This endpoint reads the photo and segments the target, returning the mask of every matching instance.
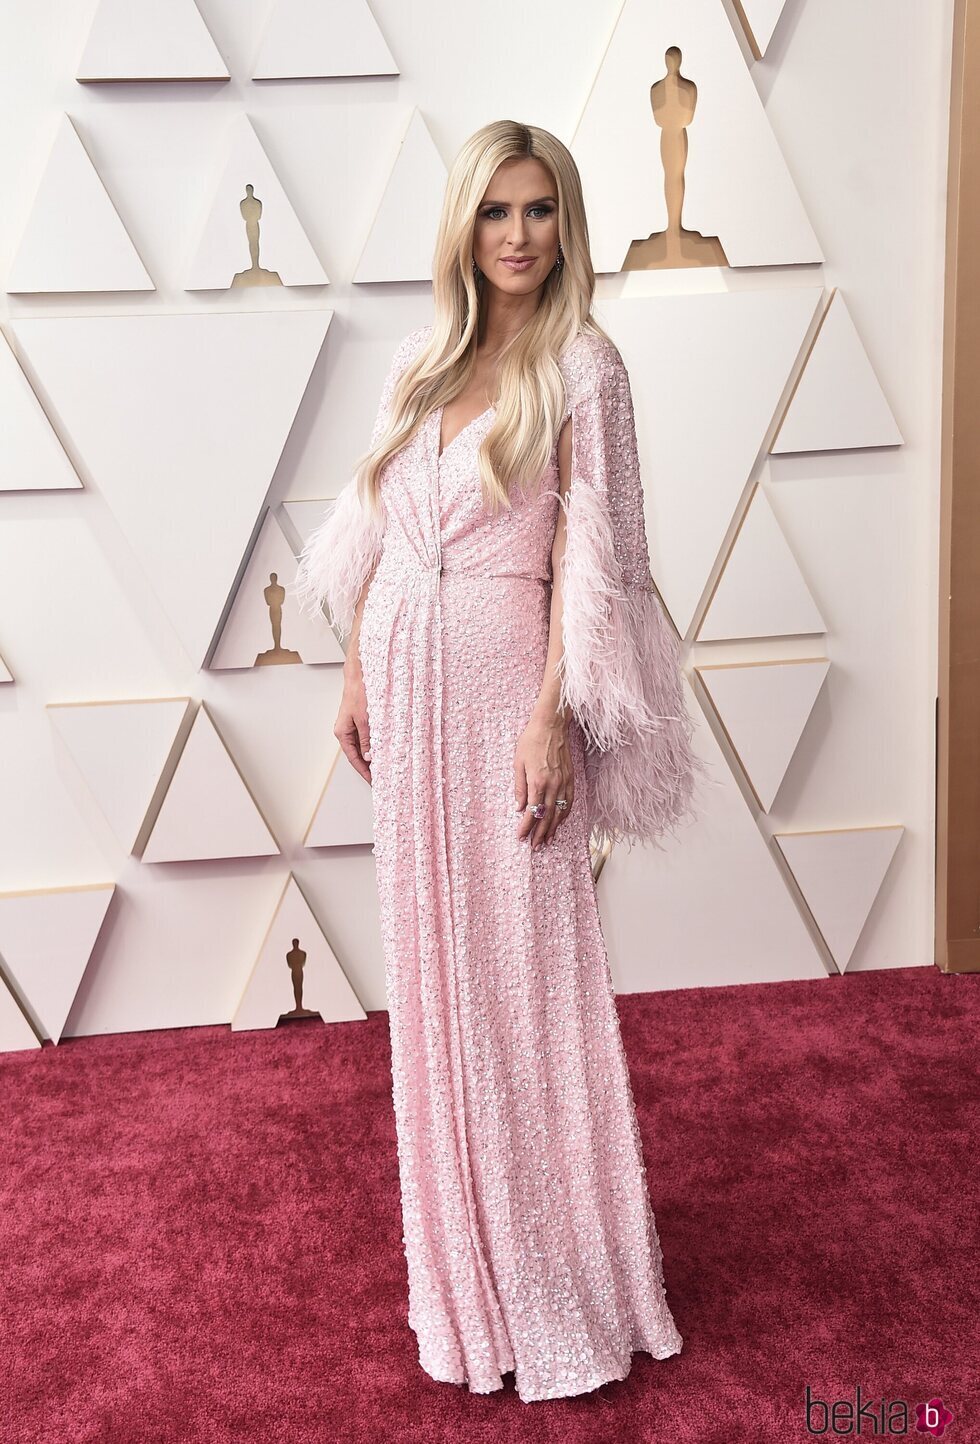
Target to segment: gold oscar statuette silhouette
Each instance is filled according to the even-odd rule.
[[[270,576],[270,584],[264,588],[263,595],[269,610],[273,641],[273,648],[257,654],[254,666],[292,664],[303,662],[301,656],[297,651],[281,648],[282,609],[286,594],[284,587],[278,583],[277,573],[273,572]]]
[[[280,1019],[289,1019],[320,1016],[318,1011],[305,1008],[302,1001],[304,970],[307,954],[299,945],[299,938],[293,938],[291,950],[285,956],[291,975],[295,1007],[280,1015]]]
[[[283,285],[281,278],[277,272],[267,270],[259,265],[259,223],[262,212],[262,203],[254,194],[254,186],[249,182],[246,186],[246,193],[240,203],[240,211],[245,223],[251,265],[249,269],[236,273],[231,283],[232,287]]]
[[[667,230],[631,242],[621,269],[635,270],[729,265],[719,239],[686,229],[681,224],[685,186],[684,174],[688,155],[688,126],[693,122],[697,99],[697,86],[680,74],[681,50],[674,45],[664,53],[668,75],[651,85],[650,98],[654,121],[661,131],[660,150],[664,176],[664,189],[667,211]]]

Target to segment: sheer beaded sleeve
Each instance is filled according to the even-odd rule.
[[[362,587],[379,559],[385,528],[383,509],[377,515],[361,501],[355,477],[351,477],[330,507],[323,520],[309,535],[300,555],[292,591],[302,610],[313,616],[325,611],[342,640],[349,635],[353,625],[354,612]],[[422,327],[408,334],[397,347],[385,378],[370,443],[372,448],[377,442],[386,424],[395,387],[399,377],[430,332],[431,327]]]
[[[572,422],[572,476],[564,502],[567,530],[562,569],[563,652],[558,667],[562,703],[573,711],[586,737],[590,816],[599,835],[614,842],[654,842],[691,814],[695,776],[704,766],[691,747],[693,727],[683,696],[678,639],[665,615],[651,577],[633,404],[628,374],[618,350],[603,339],[589,335],[576,341],[566,376]]]

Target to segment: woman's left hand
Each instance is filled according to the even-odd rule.
[[[535,850],[552,837],[556,829],[570,813],[574,797],[574,777],[568,738],[568,719],[554,712],[546,715],[535,712],[517,743],[514,766],[516,804],[522,815],[518,836],[522,838],[531,835],[531,847]],[[536,819],[528,803],[545,802],[545,810],[540,819]],[[556,801],[563,797],[569,805],[563,809],[557,808]]]

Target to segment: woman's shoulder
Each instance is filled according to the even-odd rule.
[[[626,376],[626,368],[619,350],[611,340],[603,335],[583,330],[578,333],[560,355],[559,364],[565,381],[567,402],[570,407],[603,389],[621,383]]]
[[[392,360],[391,369],[394,374],[400,373],[413,360],[430,338],[433,330],[432,323],[415,328],[402,337],[395,350]]]

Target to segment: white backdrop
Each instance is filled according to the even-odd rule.
[[[200,7],[231,80],[81,85],[75,78],[96,2],[3,0],[0,276],[92,272],[105,251],[86,253],[87,201],[56,174],[54,252],[22,244],[56,137],[67,113],[156,289],[1,293],[2,323],[83,485],[31,491],[15,478],[31,444],[12,424],[4,430],[0,506],[0,653],[14,680],[0,686],[0,895],[116,884],[92,953],[90,928],[61,941],[66,1035],[232,1021],[291,872],[364,1009],[386,1006],[370,845],[303,846],[336,752],[331,732],[342,681],[339,665],[201,669],[193,639],[219,621],[166,581],[166,546],[185,556],[189,577],[217,557],[207,602],[232,592],[267,502],[283,524],[282,502],[335,496],[366,442],[385,368],[398,338],[431,318],[430,285],[417,275],[432,246],[441,171],[472,129],[505,115],[550,128],[571,145],[602,65],[621,8],[617,0],[545,0],[521,11],[519,34],[494,8],[374,0],[372,10],[401,74],[332,79],[250,80],[273,0],[201,0]],[[931,963],[933,952],[933,806],[941,336],[951,0],[788,0],[761,61],[718,0],[822,258],[800,253],[727,268],[604,274],[597,313],[622,348],[635,386],[657,581],[678,612],[706,600],[757,483],[826,627],[826,633],[695,643],[686,658],[700,747],[717,777],[703,820],[667,851],[614,854],[598,884],[616,983],[622,991],[825,975],[836,970]],[[179,697],[205,703],[281,852],[151,864],[128,852],[66,747],[52,705]],[[214,258],[207,217],[246,114],[299,223],[282,242],[298,267],[320,264],[330,284],[201,291],[195,265]],[[812,658],[831,664],[762,810],[693,667]],[[30,999],[45,961],[30,950],[44,920],[46,891],[17,913],[0,899],[0,969],[43,1035],[58,1035]],[[792,732],[792,697],[773,705],[766,692],[726,703],[744,764],[769,710]],[[806,450],[767,455],[804,361],[814,369],[797,391],[799,434],[821,437]],[[589,131],[590,156],[608,134],[612,173],[628,191],[634,164],[611,117]],[[897,847],[862,853],[862,831],[855,854],[837,848],[837,830],[896,828]],[[774,836],[827,832],[831,863],[797,843],[797,885]],[[167,365],[143,318],[190,317]],[[902,442],[885,446],[872,416],[877,386]],[[743,571],[776,559],[771,530],[743,552]],[[836,432],[852,395],[861,395],[856,441]],[[197,443],[195,405],[215,423],[208,448]],[[245,354],[207,317],[239,322]],[[272,267],[272,217],[266,204],[261,264]],[[712,515],[716,541],[690,520]],[[130,317],[131,328],[84,319]],[[719,173],[739,158],[713,155]]]

